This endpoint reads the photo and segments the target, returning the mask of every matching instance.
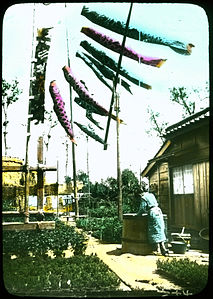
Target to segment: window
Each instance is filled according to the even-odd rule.
[[[184,165],[186,166],[177,167],[173,168],[173,172],[172,170],[173,176],[173,193],[176,194],[189,194],[194,193],[193,176],[192,165]]]

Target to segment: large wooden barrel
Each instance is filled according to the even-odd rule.
[[[147,230],[148,215],[138,216],[135,214],[124,214],[123,217],[122,243],[122,253],[130,253],[144,255],[150,254],[153,250],[151,245],[150,245],[148,241]]]

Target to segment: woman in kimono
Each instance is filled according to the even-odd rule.
[[[165,244],[164,243],[166,240],[165,232],[165,228],[163,216],[161,209],[158,206],[157,200],[153,194],[148,192],[149,190],[149,186],[148,179],[146,182],[146,178],[144,178],[142,183],[142,187],[141,202],[139,210],[137,214],[138,216],[142,214],[148,214],[148,239],[149,243],[153,245],[153,250],[161,251],[162,255],[168,255],[169,251],[165,248]]]

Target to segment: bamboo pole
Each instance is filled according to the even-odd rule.
[[[57,158],[57,184],[56,182],[57,186],[57,218],[59,215],[59,162]]]
[[[25,217],[24,218],[24,223],[29,223],[29,158],[28,154],[29,146],[29,142],[31,134],[30,135],[31,116],[31,101],[29,98],[28,110],[27,130],[26,146],[25,161],[25,196],[24,213]],[[35,19],[35,4],[34,2],[33,15],[33,27],[32,46],[31,63],[30,80],[29,97],[32,95],[32,81],[34,66],[33,60],[34,54],[34,33],[35,27],[34,29]]]
[[[107,142],[109,129],[111,118],[114,101],[115,95],[113,94],[117,91],[116,90],[118,79],[118,77],[121,65],[123,53],[124,48],[126,40],[127,31],[129,26],[130,19],[133,3],[131,3],[130,6],[129,13],[127,19],[124,36],[123,37],[121,52],[119,57],[117,70],[116,73],[114,82],[113,87],[113,91],[111,99],[110,108],[107,123],[106,132],[104,142],[104,150],[108,149],[107,148]]]
[[[74,193],[75,205],[75,218],[77,219],[79,215],[79,205],[77,195],[77,190],[76,173],[76,165],[75,150],[75,146],[73,142],[72,143],[72,155],[73,173]],[[70,99],[70,105],[71,125],[72,131],[73,129],[73,121],[72,104],[72,88],[70,84],[69,83]],[[66,35],[67,51],[68,67],[70,67],[69,47],[69,43],[67,25],[66,27]],[[65,8],[67,7],[65,2]]]
[[[123,220],[123,216],[122,199],[122,182],[120,164],[120,153],[119,136],[120,129],[119,114],[120,110],[119,101],[119,94],[117,93],[113,93],[115,94],[116,102],[115,106],[117,122],[116,128],[117,136],[117,177],[118,195],[118,216],[121,221]]]

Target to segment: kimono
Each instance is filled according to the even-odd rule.
[[[140,207],[138,212],[137,214],[138,216],[144,213],[148,214],[148,240],[150,244],[158,243],[166,241],[164,220],[162,212],[158,205],[157,201],[155,197],[152,193],[150,193],[146,192],[142,194]]]

